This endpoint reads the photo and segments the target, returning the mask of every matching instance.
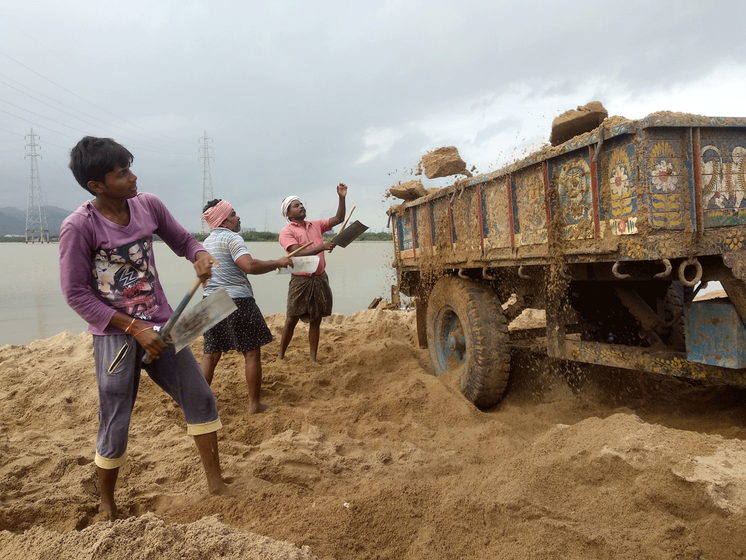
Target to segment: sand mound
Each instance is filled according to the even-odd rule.
[[[79,531],[73,531],[62,534],[40,527],[34,527],[19,538],[12,539],[13,556],[6,556],[0,552],[0,558],[31,558],[40,557],[41,553],[47,558],[74,558],[78,560],[105,558],[112,560],[144,560],[156,558],[166,560],[209,558],[219,558],[227,560],[261,559],[272,560],[277,559],[310,560],[318,558],[308,551],[307,547],[302,550],[288,543],[273,540],[259,535],[235,530],[222,524],[214,517],[206,517],[189,524],[167,524],[150,512],[142,516],[111,522],[98,523]],[[10,535],[6,533],[0,536],[0,544]],[[4,551],[10,552],[4,545]]]
[[[177,406],[144,374],[132,421],[128,463],[121,470],[116,496],[124,518],[113,523],[96,521],[97,491],[93,462],[97,401],[90,337],[66,333],[25,346],[0,347],[0,558],[317,558],[652,559],[738,558],[746,548],[746,462],[744,390],[702,387],[672,379],[599,368],[562,365],[537,356],[515,353],[506,398],[492,410],[480,413],[461,396],[457,379],[432,377],[427,352],[417,346],[414,313],[374,309],[348,316],[334,315],[323,322],[318,364],[308,364],[307,326],[299,324],[284,361],[275,361],[284,315],[267,317],[276,340],[262,349],[264,400],[273,405],[266,413],[250,417],[245,414],[247,398],[241,357],[231,352],[219,364],[213,385],[224,426],[219,433],[221,464],[232,494],[222,497],[208,496],[196,451]],[[191,347],[201,357],[201,340]]]

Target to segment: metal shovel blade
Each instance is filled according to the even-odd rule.
[[[227,317],[237,309],[235,304],[224,288],[219,288],[192,308],[182,314],[169,333],[176,352],[187,346],[190,342]]]
[[[361,234],[369,228],[359,221],[355,221],[337,235],[332,240],[336,246],[346,247]]]

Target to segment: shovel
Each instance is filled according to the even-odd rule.
[[[170,332],[170,341],[174,346],[175,352],[178,352],[196,338],[226,318],[237,309],[233,300],[224,288],[219,288],[203,299],[192,308],[181,316],[174,324]]]
[[[163,328],[158,334],[165,340],[176,322],[181,315],[194,294],[202,282],[198,277],[193,284]],[[152,362],[153,358],[146,353],[142,358],[143,363],[148,364]]]
[[[356,207],[353,206],[348,215],[345,221],[342,225],[339,232],[332,240],[335,246],[347,247],[349,244],[361,234],[369,228],[358,221],[351,224],[350,229],[346,229],[347,224]]]
[[[357,220],[356,220],[333,238],[333,243],[337,246],[346,247],[361,234],[369,228]]]
[[[174,345],[176,352],[180,351],[183,347],[210,328],[224,319],[237,309],[235,304],[224,289],[220,288],[204,299],[184,315],[184,310],[194,294],[203,281],[197,278],[159,334],[165,341]],[[150,364],[154,359],[146,353],[143,357],[143,363]]]

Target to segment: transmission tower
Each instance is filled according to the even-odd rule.
[[[268,209],[265,205],[265,221],[264,230],[265,232],[269,232],[269,226],[268,213]]]
[[[211,177],[210,158],[211,160],[209,144],[210,139],[205,131],[204,135],[201,140],[202,141],[201,158],[203,161],[203,181],[202,208],[204,208],[209,201],[213,199],[213,190]],[[201,233],[205,233],[209,232],[206,222],[202,219],[201,224]]]
[[[26,243],[34,243],[37,237],[40,243],[46,242],[49,243],[49,234],[46,217],[42,203],[42,196],[38,173],[37,157],[42,157],[35,152],[37,147],[36,140],[37,137],[31,128],[30,134],[25,138],[30,141],[26,146],[30,151],[28,155],[30,162],[30,174],[27,207],[25,238]]]

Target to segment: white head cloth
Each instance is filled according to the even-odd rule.
[[[282,216],[287,220],[285,221],[290,222],[288,215],[288,210],[293,201],[298,200],[299,202],[300,198],[292,195],[287,197],[282,201],[281,206],[281,210]]]

